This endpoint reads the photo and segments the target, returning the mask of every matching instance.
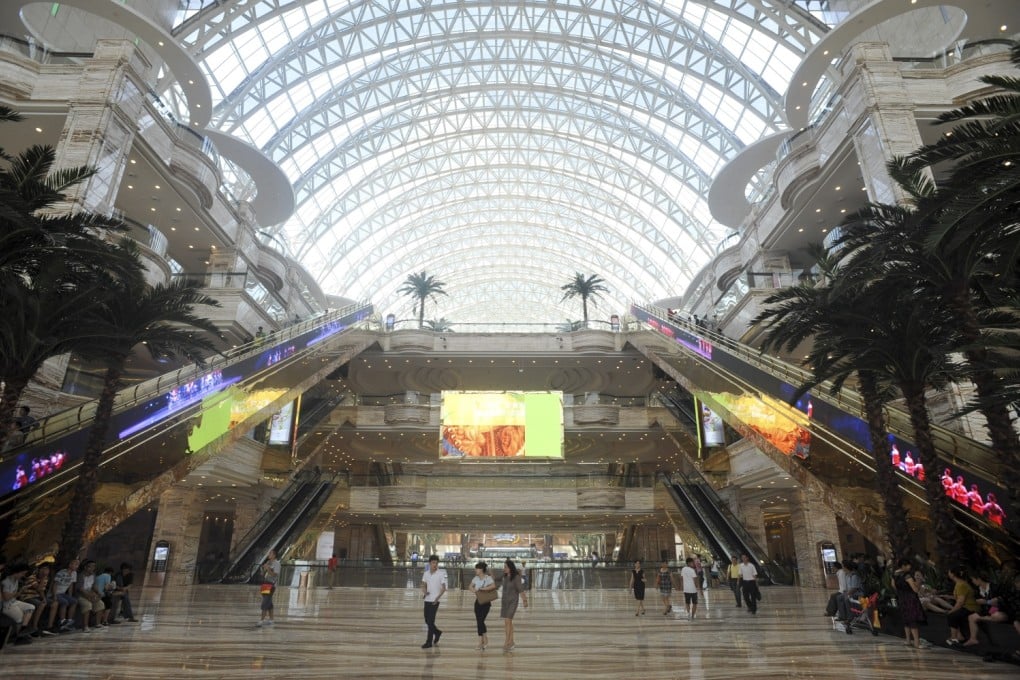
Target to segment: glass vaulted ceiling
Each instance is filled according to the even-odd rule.
[[[445,1],[239,0],[186,11],[174,33],[202,64],[214,88],[214,126],[251,142],[278,163],[292,180],[298,207],[289,222],[271,227],[330,294],[374,301],[380,310],[412,318],[411,303],[396,292],[408,274],[424,270],[445,282],[448,295],[427,307],[426,318],[445,317],[453,322],[526,321],[555,322],[581,317],[577,301],[562,301],[561,287],[577,272],[602,276],[611,290],[592,316],[623,311],[628,303],[679,296],[729,233],[711,219],[706,201],[710,180],[740,148],[782,127],[780,98],[799,59],[825,29],[786,0],[679,0]]]

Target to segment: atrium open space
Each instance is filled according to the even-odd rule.
[[[595,677],[1010,677],[1020,668],[1020,226],[1020,0],[240,0],[0,0],[0,676],[16,678]]]

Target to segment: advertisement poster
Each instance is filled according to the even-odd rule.
[[[561,392],[504,392],[444,391],[442,395],[440,451],[440,459],[505,458],[563,458],[563,397]]]

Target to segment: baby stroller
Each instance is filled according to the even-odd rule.
[[[852,634],[854,627],[863,628],[871,632],[873,636],[877,636],[878,632],[874,622],[877,617],[876,613],[877,609],[878,593],[849,600],[849,617],[841,623],[844,630],[848,635]]]

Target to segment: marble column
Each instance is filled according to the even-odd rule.
[[[802,585],[808,587],[825,587],[825,579],[822,571],[820,547],[824,541],[839,545],[839,535],[836,516],[822,501],[801,490],[798,494],[797,501],[791,507],[791,523],[799,572]]]
[[[92,57],[86,60],[77,91],[71,99],[63,130],[56,148],[56,168],[66,168],[85,165],[96,169],[93,176],[65,192],[71,205],[100,214],[108,214],[113,210],[121,179],[131,153],[138,123],[143,117],[143,108],[146,96],[146,79],[151,66],[137,47],[128,40],[98,40]],[[63,205],[57,209],[61,213],[72,206]]]
[[[167,541],[170,545],[170,554],[163,586],[187,586],[193,583],[205,510],[204,493],[200,490],[185,488],[177,486],[160,495],[153,535],[153,541]],[[150,553],[145,573],[146,585],[152,585],[154,576],[151,571],[152,556]]]
[[[859,43],[851,48],[850,55],[843,61],[843,74],[848,87],[843,93],[844,107],[851,121],[850,127],[857,158],[860,162],[869,198],[873,202],[896,203],[906,199],[906,195],[891,178],[885,164],[896,156],[908,154],[922,145],[922,139],[914,114],[914,96],[908,92],[897,63],[893,61],[889,46],[884,43]]]
[[[265,511],[268,504],[264,499],[265,494],[246,496],[238,496],[234,508],[234,531],[231,539],[230,558],[237,557],[237,551],[243,548],[239,543],[254,526]]]
[[[738,500],[736,506],[731,505],[731,509],[740,520],[749,534],[763,551],[768,545],[760,494],[752,490],[741,490],[736,494]]]

